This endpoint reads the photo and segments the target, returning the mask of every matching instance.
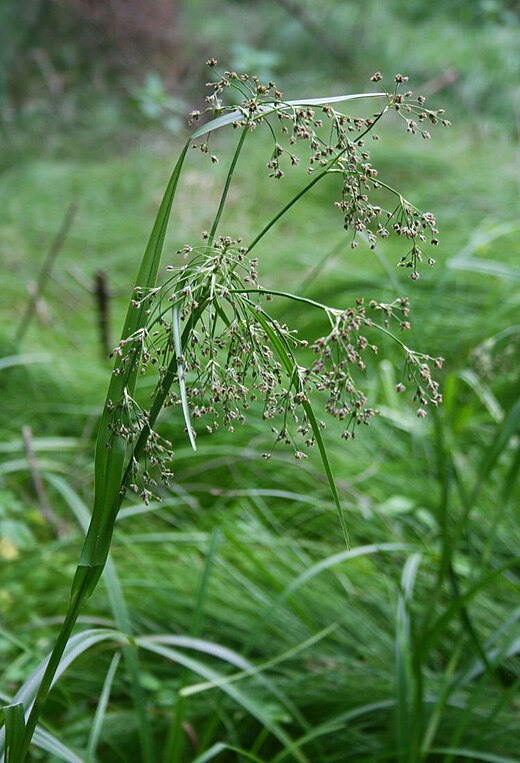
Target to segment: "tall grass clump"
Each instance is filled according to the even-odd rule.
[[[371,160],[367,139],[376,141],[383,119],[393,111],[403,119],[407,132],[429,139],[429,126],[441,122],[447,127],[442,110],[432,111],[406,87],[407,78],[397,74],[391,91],[286,101],[274,83],[231,72],[215,75],[206,102],[210,119],[190,135],[172,172],[136,279],[120,341],[113,353],[115,361],[99,426],[95,451],[95,496],[82,553],[73,580],[66,616],[51,654],[5,709],[0,751],[6,763],[23,763],[26,759],[44,705],[54,683],[77,654],[106,639],[122,644],[139,708],[139,674],[127,612],[114,592],[119,590],[114,570],[107,563],[115,521],[127,491],[135,492],[147,503],[160,496],[160,484],[172,480],[173,445],[156,428],[161,410],[174,407],[192,448],[196,449],[197,427],[211,433],[221,428],[231,431],[258,410],[272,432],[273,444],[289,445],[298,461],[307,458],[307,448],[317,447],[347,545],[348,533],[323,436],[325,425],[316,409],[322,397],[326,413],[341,422],[343,439],[351,440],[360,425],[368,425],[375,414],[362,383],[369,356],[378,353],[381,340],[396,343],[403,356],[403,373],[396,392],[411,390],[420,419],[442,400],[434,373],[443,361],[412,349],[399,338],[410,328],[408,298],[399,295],[389,302],[360,299],[349,307],[328,305],[282,288],[271,289],[261,286],[255,248],[284,215],[326,177],[336,182],[338,216],[353,249],[361,242],[373,249],[378,241],[394,234],[403,240],[404,250],[398,264],[408,269],[412,282],[419,278],[421,263],[435,264],[427,250],[439,242],[434,214],[420,211],[380,177]],[[220,161],[210,147],[210,135],[222,128],[233,128],[238,137],[211,227],[197,241],[185,244],[166,268],[165,279],[158,278],[168,222],[190,146],[206,153],[213,164]],[[221,222],[239,160],[258,129],[266,129],[273,142],[266,166],[274,182],[283,178],[288,167],[306,164],[308,179],[269,220],[250,242],[221,231]],[[72,634],[79,615],[105,570],[112,582],[113,607],[119,632]],[[297,328],[273,317],[271,302],[289,300],[320,314],[324,333],[310,340],[300,338]],[[142,712],[139,721],[142,760],[153,761],[153,740]],[[93,748],[117,662],[110,667],[89,749]],[[348,115],[339,109],[359,100],[377,104],[368,116]],[[154,381],[150,397],[145,401],[138,383],[143,376]],[[180,728],[174,724],[166,743],[173,755]],[[192,124],[205,116],[194,110]],[[215,73],[216,60],[207,62]],[[275,732],[286,743],[283,731]]]

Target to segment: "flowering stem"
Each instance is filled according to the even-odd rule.
[[[209,236],[209,242],[211,243],[214,239],[226,202],[228,193],[235,169],[248,131],[248,127],[243,127],[240,138],[227,174],[226,180],[218,208]]]
[[[295,195],[268,223],[253,240],[248,247],[248,251],[251,251],[264,236],[293,205],[309,191],[317,183],[326,175],[327,175],[339,160],[348,150],[348,145],[333,157],[325,168],[320,172]],[[381,118],[387,109],[386,106],[374,119],[370,126],[357,137],[355,141],[360,141],[366,134],[370,132]]]

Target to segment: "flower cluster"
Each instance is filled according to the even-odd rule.
[[[130,453],[144,429],[148,433],[141,463],[132,455],[128,470],[129,476],[128,487],[139,496],[147,505],[154,496],[153,491],[158,483],[151,473],[159,473],[165,485],[169,485],[169,481],[173,476],[170,465],[174,455],[171,442],[163,438],[149,427],[149,414],[129,393],[127,387],[124,387],[121,399],[114,403],[111,399],[107,403],[107,409],[111,416],[109,430],[114,438],[120,438],[129,446]],[[125,341],[116,348],[117,353],[124,351],[129,343]],[[134,350],[140,345],[136,344],[124,357],[134,357]],[[108,447],[112,447],[113,442],[108,441]]]
[[[404,119],[408,134],[420,133],[425,140],[431,137],[430,131],[421,128],[422,123],[450,125],[442,109],[432,110],[425,108],[425,96],[414,97],[413,91],[400,92],[409,79],[399,73],[395,77],[392,91],[378,94],[386,100],[384,107],[367,118],[348,116],[323,99],[298,102],[283,100],[283,95],[274,82],[263,83],[256,77],[227,70],[213,82],[207,83],[212,92],[207,98],[207,112],[215,116],[225,113],[235,114],[234,126],[253,130],[265,124],[273,137],[273,149],[267,164],[270,176],[279,179],[284,178],[284,165],[297,166],[301,158],[295,151],[298,144],[306,144],[307,173],[337,173],[341,181],[341,198],[334,204],[343,214],[344,229],[351,234],[351,247],[357,247],[360,235],[366,239],[370,248],[374,248],[378,238],[386,238],[391,230],[409,240],[410,248],[398,264],[410,269],[412,281],[419,278],[419,265],[424,259],[432,266],[436,261],[424,253],[424,244],[438,245],[438,231],[434,217],[430,212],[422,213],[396,191],[380,179],[366,144],[367,136],[380,140],[374,129],[385,113],[394,110]],[[388,209],[372,201],[372,193],[383,191],[392,199]],[[227,89],[237,91],[240,96],[239,105],[225,105],[225,93]],[[198,146],[203,152],[210,153],[208,142],[204,141]],[[382,81],[382,75],[377,71],[371,79],[374,83]],[[191,114],[192,120],[200,119],[201,113],[197,111]],[[213,69],[217,64],[213,59],[207,62]]]
[[[269,425],[276,441],[293,446],[296,459],[306,458],[305,449],[313,446],[324,423],[313,414],[317,397],[325,397],[324,412],[342,423],[342,437],[352,440],[359,425],[368,425],[377,411],[369,403],[363,379],[369,356],[379,352],[377,337],[389,337],[399,345],[404,355],[404,374],[396,389],[403,393],[411,384],[419,418],[425,416],[429,405],[437,406],[442,400],[434,373],[443,360],[415,352],[402,342],[398,335],[410,328],[408,298],[402,297],[388,304],[360,299],[351,307],[339,310],[293,294],[262,288],[258,281],[258,262],[240,239],[216,235],[220,212],[210,232],[195,246],[187,244],[176,253],[180,261],[167,267],[167,277],[161,286],[135,289],[132,306],[146,316],[146,324],[120,342],[113,352],[119,357],[114,374],[127,374],[131,368],[145,374],[151,366],[159,370],[152,404],[182,408],[186,431],[195,446],[196,428],[212,433],[222,427],[229,431],[245,422],[252,407]],[[271,177],[282,179],[285,164],[298,165],[301,144],[311,179],[304,192],[324,175],[333,174],[340,179],[341,197],[336,203],[354,248],[361,236],[372,249],[378,240],[393,234],[406,240],[408,249],[399,262],[416,281],[420,262],[435,263],[423,250],[438,243],[436,219],[430,212],[423,213],[380,179],[365,142],[368,135],[377,140],[374,129],[384,113],[392,109],[405,119],[408,133],[430,134],[419,126],[426,121],[449,125],[440,112],[425,110],[423,98],[399,90],[408,78],[396,74],[393,93],[382,93],[386,106],[367,118],[347,116],[322,98],[303,102],[283,101],[283,94],[272,81],[264,85],[258,78],[227,71],[210,84],[206,111],[248,132],[266,124],[274,143],[267,165]],[[150,424],[150,413],[133,400],[125,389],[121,400],[112,402],[111,432],[131,444],[146,433],[143,466],[130,448],[129,487],[149,502],[156,483],[150,470],[157,467],[166,483],[170,477],[171,443],[162,440]],[[296,329],[279,321],[268,303],[275,298],[293,300],[319,311],[327,330],[312,342],[301,339]],[[228,89],[240,93],[238,105],[225,105]],[[381,200],[385,194],[392,200],[389,210],[373,201],[374,194]],[[199,146],[215,163],[207,138]],[[201,113],[192,111],[191,120],[199,120]],[[377,72],[372,81],[379,82],[382,76]]]
[[[359,299],[354,307],[340,310],[283,292],[264,289],[258,283],[257,260],[249,256],[240,239],[222,236],[211,241],[206,233],[200,246],[186,245],[177,252],[182,264],[167,266],[168,277],[162,287],[136,293],[135,308],[147,307],[148,323],[140,332],[124,340],[113,352],[139,362],[142,373],[150,366],[159,366],[160,380],[173,373],[173,382],[164,402],[166,406],[182,406],[184,393],[190,420],[185,423],[188,429],[201,423],[210,434],[223,427],[229,431],[244,423],[252,405],[269,424],[277,442],[293,446],[296,459],[306,458],[303,447],[313,447],[316,435],[309,417],[309,406],[317,394],[326,396],[324,411],[343,424],[343,438],[352,439],[359,424],[368,424],[377,411],[369,405],[361,382],[369,354],[378,354],[377,334],[387,335],[399,343],[405,356],[405,382],[415,381],[419,417],[424,415],[427,404],[439,405],[441,397],[431,371],[443,362],[414,352],[404,345],[391,330],[394,325],[402,332],[410,328],[408,299],[402,297],[389,304]],[[296,330],[278,321],[267,309],[274,297],[298,300],[319,311],[330,327],[327,333],[311,342],[300,339]],[[157,467],[166,481],[171,475],[168,466],[172,445],[162,442],[153,430],[147,444],[145,468],[140,471],[136,461],[132,467],[132,488],[148,501],[154,484],[147,467]],[[126,395],[115,406],[113,433],[132,441],[148,423],[148,414]],[[183,327],[181,352],[174,335]],[[405,391],[405,383],[399,383],[398,391]]]

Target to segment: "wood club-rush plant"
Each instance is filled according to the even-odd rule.
[[[324,423],[314,409],[322,397],[326,413],[342,422],[344,439],[352,439],[359,424],[368,424],[375,413],[360,383],[368,357],[378,351],[378,337],[397,342],[403,353],[405,371],[396,391],[411,388],[420,418],[442,401],[433,373],[443,362],[407,347],[400,337],[410,327],[408,298],[400,296],[390,303],[358,300],[353,306],[332,307],[301,295],[261,287],[255,250],[272,227],[326,177],[334,177],[338,193],[336,206],[350,246],[356,247],[360,239],[373,249],[378,239],[393,235],[403,238],[404,252],[398,264],[408,269],[412,280],[418,279],[421,262],[435,263],[425,250],[438,243],[435,216],[422,212],[381,179],[371,160],[367,143],[388,113],[395,112],[404,119],[407,131],[429,139],[428,127],[437,123],[448,124],[441,111],[427,110],[423,99],[406,90],[407,78],[397,74],[390,93],[384,91],[325,98],[286,100],[273,83],[233,72],[216,73],[216,60],[207,62],[214,73],[205,113],[191,112],[191,123],[211,117],[193,132],[182,150],[167,187],[141,263],[119,343],[113,352],[115,362],[97,435],[95,454],[95,499],[87,535],[73,581],[67,612],[52,653],[3,711],[5,724],[0,741],[0,754],[7,763],[24,763],[51,685],[62,671],[68,643],[82,607],[95,589],[106,566],[115,521],[127,490],[136,492],[148,503],[160,485],[171,480],[172,445],[156,431],[156,422],[163,407],[177,406],[181,426],[195,449],[197,427],[212,431],[244,423],[251,405],[258,401],[275,440],[291,446],[297,459],[305,458],[307,448],[317,446],[347,544],[347,529],[322,434]],[[207,142],[212,132],[231,127],[239,134],[211,229],[198,241],[184,246],[176,253],[176,263],[167,265],[165,278],[159,282],[160,264],[168,222],[190,146],[194,145],[216,162]],[[307,163],[307,180],[250,242],[220,232],[220,222],[243,148],[258,129],[268,130],[274,144],[266,166],[272,179],[282,179],[286,167]],[[325,315],[329,326],[327,333],[311,342],[301,340],[295,327],[282,324],[269,313],[272,300],[294,300]],[[157,374],[148,408],[137,402],[136,391],[141,375]],[[367,117],[350,116],[342,111],[355,99],[377,104],[377,109]]]

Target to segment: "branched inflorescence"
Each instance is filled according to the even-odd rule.
[[[342,423],[342,437],[352,439],[359,424],[368,424],[376,412],[363,389],[362,378],[370,355],[379,352],[378,337],[390,337],[399,344],[404,355],[404,375],[396,388],[399,393],[412,386],[419,418],[425,416],[429,405],[437,406],[442,400],[433,372],[442,365],[442,359],[418,353],[406,346],[397,335],[410,328],[408,298],[402,297],[388,304],[360,299],[348,309],[337,309],[294,294],[263,288],[258,284],[258,262],[241,240],[216,234],[216,227],[197,245],[185,245],[176,253],[181,262],[167,266],[168,277],[160,287],[135,289],[133,308],[146,311],[146,325],[123,340],[114,351],[121,357],[116,373],[123,374],[128,365],[137,365],[143,374],[151,366],[158,368],[159,378],[156,394],[163,393],[163,405],[182,408],[186,429],[193,444],[196,425],[211,433],[222,427],[230,431],[244,423],[252,407],[268,422],[276,441],[293,446],[296,459],[306,458],[305,448],[312,447],[324,422],[315,418],[310,405],[318,394],[325,397],[324,411]],[[419,266],[424,259],[432,266],[435,260],[424,254],[424,246],[438,244],[436,222],[432,213],[422,213],[378,177],[365,143],[367,136],[378,139],[373,130],[385,112],[394,110],[405,119],[407,132],[430,136],[420,125],[440,121],[443,112],[425,110],[423,98],[398,91],[407,78],[396,75],[394,91],[386,96],[386,106],[368,118],[346,116],[322,99],[304,103],[286,102],[274,83],[262,84],[256,77],[227,72],[211,84],[207,111],[219,118],[229,114],[232,125],[247,132],[265,124],[274,140],[267,166],[270,176],[279,179],[284,176],[283,164],[298,165],[301,159],[295,152],[298,142],[307,143],[307,174],[339,176],[341,197],[336,203],[354,248],[361,236],[371,248],[392,233],[407,240],[409,247],[398,264],[410,268],[413,281],[419,277]],[[121,400],[109,402],[113,409],[112,434],[133,443],[146,429],[147,439],[141,464],[131,451],[128,485],[148,502],[156,483],[149,467],[157,467],[166,483],[170,477],[171,444],[162,440],[149,424],[148,413],[125,392]],[[298,331],[273,317],[269,303],[275,298],[294,300],[320,311],[327,329],[322,336],[310,341],[300,339]],[[225,106],[226,90],[237,89],[242,96],[238,106]],[[389,209],[371,199],[385,194],[393,201]],[[216,162],[207,138],[197,146]],[[201,118],[200,112],[191,112],[192,121]]]
[[[385,113],[393,110],[403,119],[408,133],[419,134],[427,141],[431,136],[430,131],[423,128],[423,124],[450,126],[443,109],[431,110],[426,108],[424,95],[415,97],[411,90],[399,92],[409,79],[397,73],[392,93],[382,93],[386,98],[386,106],[369,117],[347,116],[322,98],[300,103],[285,100],[273,81],[264,86],[256,77],[229,71],[207,86],[213,91],[207,98],[207,112],[217,116],[236,110],[238,106],[224,106],[224,98],[226,89],[237,90],[242,97],[234,124],[236,128],[245,127],[251,131],[265,124],[273,137],[272,155],[267,163],[270,176],[279,179],[284,177],[284,167],[300,165],[300,156],[295,153],[298,144],[306,144],[307,173],[337,173],[340,177],[341,198],[334,204],[342,212],[344,229],[351,235],[351,247],[356,248],[361,234],[373,249],[378,238],[386,238],[391,231],[409,241],[409,248],[398,264],[411,270],[410,278],[419,279],[419,264],[425,259],[432,266],[435,262],[433,258],[424,254],[424,244],[438,245],[436,218],[431,212],[422,213],[399,193],[381,180],[378,171],[371,163],[371,155],[366,144],[366,137],[378,142],[379,136],[374,130]],[[392,202],[388,208],[372,201],[371,195],[380,190],[386,192]],[[210,153],[207,140],[197,145],[205,153]],[[201,112],[191,112],[191,121],[200,120]],[[377,71],[371,79],[376,83],[383,79]],[[280,123],[278,132],[272,122],[272,116]],[[209,63],[213,68],[217,63],[210,59]],[[215,154],[210,154],[213,161],[217,161]]]

